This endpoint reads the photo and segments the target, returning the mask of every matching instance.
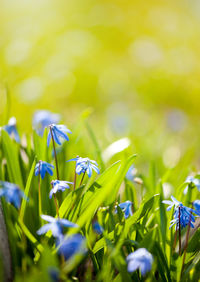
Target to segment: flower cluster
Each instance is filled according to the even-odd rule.
[[[97,166],[98,166],[97,162],[93,160],[91,160],[88,158],[77,157],[72,159],[71,159],[66,162],[72,161],[76,161],[76,173],[79,175],[83,173],[87,173],[87,174],[90,178],[92,175],[92,170],[97,171],[95,172],[99,174],[100,172]]]

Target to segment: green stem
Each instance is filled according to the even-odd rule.
[[[181,256],[181,229],[180,216],[180,205],[179,207],[179,256]]]
[[[80,182],[79,187],[82,185],[86,171],[85,171]]]
[[[53,145],[54,154],[56,166],[57,180],[59,180],[59,174],[58,167],[57,156],[56,152],[55,143],[53,136],[52,129],[50,125],[50,129]]]
[[[38,182],[38,194],[39,208],[39,215],[43,214],[42,213],[42,208],[41,193],[41,188],[40,173],[40,166],[41,162],[39,160],[39,167]]]
[[[74,191],[76,187],[76,166],[75,164],[75,168],[74,181]]]

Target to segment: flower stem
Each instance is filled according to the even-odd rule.
[[[86,171],[85,171],[80,182],[79,187],[82,185]]]
[[[177,232],[178,230],[176,226],[175,237],[174,238],[173,251],[175,249],[177,238]]]
[[[179,256],[181,256],[181,229],[180,216],[180,205],[179,207]]]
[[[76,187],[76,166],[75,164],[75,168],[74,181],[74,191]]]
[[[192,213],[193,205],[192,206],[192,210],[191,208],[190,214],[189,223],[186,235],[186,240],[184,250],[183,260],[182,263],[181,274],[180,279],[182,276],[182,275],[184,267],[186,256],[187,247],[188,247],[189,236],[191,224]]]
[[[55,204],[57,217],[59,218],[59,209],[57,199],[55,195],[52,196],[54,196],[54,200]]]
[[[40,167],[41,163],[39,160],[39,167],[38,182],[38,200],[39,204],[38,202],[39,208],[39,215],[43,214],[42,213],[42,208],[41,193],[41,188],[40,173]]]
[[[50,129],[53,145],[54,154],[56,166],[57,180],[59,180],[59,174],[58,167],[57,156],[56,152],[55,143],[53,135],[51,126],[50,125]]]

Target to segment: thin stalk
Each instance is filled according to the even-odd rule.
[[[59,209],[57,199],[55,195],[56,194],[53,195],[55,204],[57,217],[59,218]]]
[[[41,193],[41,184],[40,177],[41,179],[40,174],[40,166],[41,162],[39,160],[39,167],[38,182],[38,194],[39,208],[39,215],[43,214],[42,213],[42,208]]]
[[[178,230],[176,226],[176,228],[174,240],[173,249],[175,249],[177,238],[177,232]]]
[[[189,236],[191,224],[192,211],[191,209],[190,214],[189,223],[186,235],[186,240],[184,250],[183,260],[182,262],[181,275],[180,277],[181,279],[182,275],[184,267],[186,256],[187,247],[188,247]],[[193,206],[192,204],[192,208],[193,210]]]
[[[85,171],[80,182],[79,187],[82,185],[85,175],[86,171]]]
[[[181,256],[181,229],[180,216],[180,205],[179,207],[179,256]]]
[[[53,145],[54,155],[55,159],[56,169],[57,176],[57,180],[59,180],[59,174],[58,167],[57,156],[56,152],[55,143],[53,135],[51,126],[50,125],[50,129]]]
[[[75,164],[75,168],[74,181],[74,186],[73,187],[75,191],[76,185],[76,166]]]

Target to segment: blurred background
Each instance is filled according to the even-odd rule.
[[[178,1],[168,0],[137,1],[131,0],[60,0],[54,1],[48,0],[0,0],[0,110],[1,126],[5,123],[5,116],[16,116],[19,131],[31,132],[32,114],[39,109],[48,109],[53,112],[61,114],[65,123],[71,128],[83,111],[90,108],[92,113],[90,119],[90,123],[103,150],[111,143],[127,136],[118,147],[123,146],[127,147],[130,152],[139,153],[141,163],[154,160],[158,160],[161,167],[169,169],[190,164],[188,172],[194,169],[199,169],[200,87],[200,2],[196,0],[189,1],[183,0]]]

